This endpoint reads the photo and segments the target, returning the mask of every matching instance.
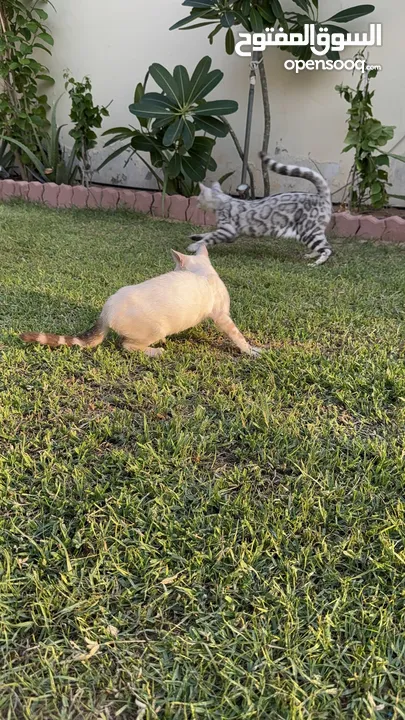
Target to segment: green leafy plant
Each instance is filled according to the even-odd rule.
[[[129,106],[129,110],[139,121],[139,129],[122,127],[111,129],[102,134],[114,136],[104,145],[109,146],[119,142],[126,141],[101,164],[99,170],[120,154],[128,150],[140,157],[152,173],[158,185],[164,192],[173,193],[179,192],[187,197],[196,193],[196,183],[204,180],[207,170],[215,171],[217,166],[211,155],[216,139],[224,137],[228,134],[228,125],[222,118],[237,111],[239,105],[233,100],[221,100],[207,101],[206,96],[222,81],[223,73],[219,70],[210,70],[212,62],[209,57],[204,57],[198,64],[190,77],[185,67],[180,65],[175,68],[172,74],[164,67],[157,63],[151,65],[144,83],[138,84],[135,92],[134,103]],[[162,92],[145,92],[149,76],[155,81]],[[140,153],[149,152],[150,164],[145,160]]]
[[[13,151],[11,150],[7,141],[3,140],[0,143],[0,173],[5,177],[9,177],[9,171],[14,167],[15,163],[15,159]]]
[[[359,211],[366,203],[370,203],[376,210],[388,205],[389,195],[387,188],[391,185],[388,181],[388,168],[392,157],[405,163],[405,157],[381,150],[394,135],[395,127],[384,125],[373,116],[372,102],[374,95],[374,91],[370,91],[370,81],[377,76],[378,70],[374,69],[361,75],[356,88],[341,84],[336,86],[336,90],[350,105],[348,112],[348,132],[345,139],[345,146],[342,152],[354,151],[354,159],[350,174],[348,186],[348,207]],[[365,58],[363,53],[359,53],[357,57]]]
[[[33,151],[37,150],[37,135],[41,136],[48,130],[47,110],[49,109],[46,95],[37,89],[41,83],[54,83],[47,68],[34,57],[38,49],[49,53],[54,41],[46,25],[48,14],[40,5],[46,4],[47,0],[41,3],[36,0],[0,0],[0,77],[2,88],[0,95],[0,133],[8,135],[21,142]],[[28,159],[26,154],[17,150],[16,159],[23,177],[26,177],[25,163]]]
[[[77,143],[74,144],[73,148],[69,154],[62,147],[60,141],[60,134],[64,125],[58,126],[56,118],[57,106],[61,98],[59,98],[55,104],[52,111],[49,131],[40,137],[35,128],[33,130],[36,143],[36,152],[19,140],[5,135],[2,141],[22,152],[27,159],[27,167],[29,175],[38,179],[43,182],[54,182],[58,184],[74,184],[77,180],[80,168],[78,164]]]
[[[75,149],[76,155],[81,164],[82,183],[88,188],[92,174],[90,156],[90,151],[97,145],[97,135],[94,129],[98,129],[102,127],[103,118],[109,116],[107,107],[95,105],[93,100],[91,80],[87,76],[81,81],[77,81],[71,76],[69,72],[65,72],[64,76],[65,80],[65,87],[68,91],[71,103],[70,119],[74,125],[69,134],[75,141]]]
[[[212,26],[208,38],[211,45],[218,32],[225,31],[225,48],[229,56],[233,54],[235,47],[235,29],[242,27],[246,32],[262,33],[268,27],[282,28],[286,33],[302,31],[305,24],[314,24],[317,28],[326,26],[331,30],[345,32],[339,27],[335,27],[334,23],[345,24],[355,19],[371,13],[375,9],[373,5],[359,5],[339,12],[326,20],[319,20],[319,0],[292,0],[301,12],[284,11],[279,0],[184,0],[183,6],[190,8],[189,15],[175,23],[170,29],[188,30],[206,26]],[[252,57],[251,76],[255,76],[258,70],[261,84],[264,116],[264,126],[262,148],[263,153],[268,152],[271,129],[271,112],[266,71],[262,52],[255,52]],[[309,60],[312,54],[310,47],[286,46],[282,48],[300,59]],[[264,194],[270,195],[270,183],[267,167],[262,163]],[[328,52],[328,58],[339,59],[339,53]],[[240,144],[235,143],[240,154]],[[247,158],[243,158],[247,166]]]

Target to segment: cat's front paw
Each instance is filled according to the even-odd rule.
[[[203,235],[201,234],[194,234],[189,236],[190,238],[191,239],[195,241],[199,241],[203,239]]]

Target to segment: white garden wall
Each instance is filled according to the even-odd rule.
[[[83,0],[53,0],[57,12],[51,11],[50,25],[56,42],[50,63],[52,74],[58,81],[53,91],[54,99],[63,91],[63,69],[68,68],[78,80],[88,73],[92,80],[96,102],[106,104],[113,100],[105,127],[136,124],[136,119],[128,111],[136,83],[143,79],[149,65],[156,60],[171,69],[180,62],[192,70],[202,55],[209,54],[213,59],[213,67],[220,67],[225,73],[224,81],[211,96],[235,99],[239,102],[239,112],[230,118],[241,140],[243,136],[248,88],[249,60],[224,54],[223,35],[217,36],[212,47],[207,42],[207,28],[191,31],[168,31],[169,26],[188,13],[179,0]],[[289,56],[276,48],[266,52],[265,59],[269,80],[272,116],[271,152],[284,160],[306,162],[310,157],[327,177],[335,190],[345,184],[351,156],[341,154],[345,132],[346,104],[333,88],[340,82],[354,83],[356,79],[346,72],[307,72],[296,75],[284,69],[283,64]],[[405,153],[405,102],[405,45],[403,39],[405,8],[402,0],[374,0],[376,13],[351,25],[354,29],[364,30],[370,21],[383,23],[383,47],[371,49],[370,62],[381,64],[383,69],[376,81],[375,113],[383,123],[397,125],[395,142],[400,141],[395,152]],[[140,187],[155,187],[143,163],[131,161],[125,169],[122,156],[107,167],[95,178],[102,182]],[[231,139],[219,140],[215,153],[220,174],[233,169],[238,170],[226,186],[235,188],[240,180],[240,163]],[[262,121],[260,90],[258,86],[250,157],[255,163],[261,143]],[[392,168],[393,192],[405,194],[405,165],[395,162]],[[322,0],[325,18],[345,7],[357,4],[356,0]],[[290,181],[274,176],[272,180],[272,192],[291,185]],[[69,100],[65,97],[60,104],[59,122],[66,122]],[[105,155],[101,141],[94,160],[97,164]],[[344,56],[351,57],[354,50],[346,49]],[[294,179],[292,187],[299,187]]]

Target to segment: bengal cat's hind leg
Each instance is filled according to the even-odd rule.
[[[325,263],[332,254],[332,249],[328,242],[324,233],[323,232],[319,232],[302,239],[302,241],[311,252],[304,257],[311,258],[317,257],[314,263],[310,263],[311,266],[317,266]]]

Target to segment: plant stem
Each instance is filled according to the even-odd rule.
[[[350,213],[352,209],[353,199],[353,194],[354,186],[356,179],[356,164],[354,163],[352,168],[351,175],[351,180],[349,180],[349,187],[350,185],[348,200],[348,209]],[[358,201],[360,204],[360,198],[358,192]]]
[[[235,132],[233,128],[226,117],[220,116],[221,121],[227,126],[230,135],[233,141],[240,158],[243,163],[244,159],[244,155],[242,147]],[[251,167],[248,163],[247,167],[247,171],[250,179],[250,183],[251,199],[255,199],[255,186],[254,175]]]
[[[250,144],[253,109],[256,82],[257,66],[260,53],[256,51],[253,51],[250,65],[249,86],[247,113],[245,132],[245,137],[243,155],[243,160],[241,180],[241,185],[245,185],[246,181],[246,175],[248,167],[248,161]]]
[[[262,148],[262,152],[266,154],[268,153],[271,129],[271,114],[267,79],[264,61],[263,53],[260,53],[260,58],[258,64],[260,81],[261,85],[264,117],[264,127]],[[264,196],[270,196],[270,182],[268,168],[262,161],[262,170],[264,190]]]

